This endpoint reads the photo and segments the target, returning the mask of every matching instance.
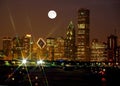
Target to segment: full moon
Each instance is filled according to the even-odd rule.
[[[54,10],[50,10],[48,13],[48,17],[51,19],[55,19],[57,15],[57,14]]]

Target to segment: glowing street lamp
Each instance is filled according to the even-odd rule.
[[[26,58],[25,60],[24,58],[22,61],[23,64],[26,64],[27,62]]]
[[[37,61],[37,64],[40,65],[41,63],[41,65],[45,62],[42,60]]]

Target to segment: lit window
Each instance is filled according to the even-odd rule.
[[[86,48],[82,48],[81,51],[84,51],[85,49]]]
[[[78,30],[78,34],[85,34],[85,30]]]
[[[85,28],[85,24],[78,24],[78,28],[84,29]]]
[[[71,40],[72,38],[73,37],[68,38]]]
[[[73,34],[71,30],[70,33],[71,36]]]
[[[81,52],[81,55],[84,55],[85,53],[86,52]]]
[[[79,45],[84,45],[84,42],[80,42]]]
[[[69,31],[67,31],[67,36],[69,33]]]
[[[82,15],[84,15],[84,12],[79,13]]]

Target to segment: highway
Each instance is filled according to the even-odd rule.
[[[101,79],[98,75],[90,72],[89,70],[85,69],[69,70],[64,70],[60,68],[50,67],[42,68],[44,67],[34,67],[36,66],[30,67],[22,67],[24,66],[17,68],[19,67],[14,67],[10,66],[12,67],[1,67],[0,74],[1,78],[0,76],[0,85],[15,86],[102,86],[103,83],[102,83],[100,79]]]
[[[95,67],[89,66],[80,66],[82,65],[76,67],[74,64],[68,64],[61,66],[60,67],[60,64],[53,65],[55,64],[47,63],[48,64],[41,66],[43,65],[33,65],[33,62],[31,66],[24,63],[22,63],[18,65],[11,65],[7,62],[6,61],[4,66],[3,63],[0,67],[0,86],[120,86],[120,82],[119,84],[120,78],[120,68],[118,67],[103,67],[93,66]]]

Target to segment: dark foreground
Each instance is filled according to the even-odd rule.
[[[74,70],[63,70],[62,68],[52,67],[47,67],[45,68],[41,67],[37,67],[33,66],[29,67],[21,66],[22,67],[12,66],[8,66],[10,67],[5,66],[1,66],[0,69],[0,86],[120,86],[120,69],[118,68],[105,68],[105,72],[101,72],[97,69],[99,68],[81,68]]]

